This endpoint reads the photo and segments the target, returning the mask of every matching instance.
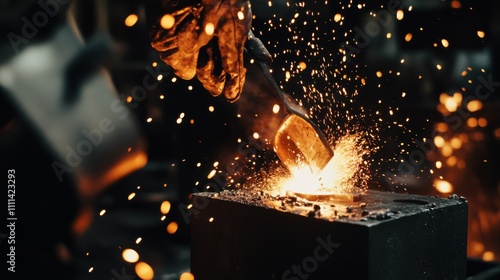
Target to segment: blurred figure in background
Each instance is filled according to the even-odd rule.
[[[113,1],[33,1],[3,1],[0,5],[0,17],[2,33],[0,65],[0,142],[2,170],[15,170],[16,178],[16,257],[16,276],[29,277],[46,276],[52,279],[76,279],[80,266],[77,262],[75,237],[82,236],[93,223],[95,208],[101,194],[125,177],[146,166],[148,155],[144,132],[136,118],[141,109],[129,117],[126,103],[116,91],[116,80],[112,81],[106,71],[123,53],[107,32],[109,23],[104,7]],[[244,83],[243,50],[251,22],[250,1],[212,1],[146,1],[145,7],[148,12],[148,22],[154,27],[150,30],[153,47],[159,52],[162,59],[172,67],[175,74],[184,79],[192,79],[195,75],[213,96],[223,95],[231,103],[239,98]],[[156,88],[156,74],[167,71],[147,68],[151,75],[142,80],[144,89]],[[111,278],[121,267],[112,267],[103,274]],[[150,42],[145,31],[143,44],[149,46]],[[140,95],[133,95],[134,101],[144,101]],[[210,22],[212,31],[203,29]],[[174,18],[158,17],[168,13]],[[88,277],[102,277],[94,273]]]

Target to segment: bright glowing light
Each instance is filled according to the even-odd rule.
[[[335,13],[334,20],[335,22],[339,22],[342,18],[342,15],[338,13],[336,15]]]
[[[453,148],[448,144],[446,144],[442,147],[441,151],[442,155],[446,157],[447,157],[451,156],[453,152]]]
[[[458,0],[452,0],[451,3],[451,7],[455,9],[457,9],[461,8],[461,2]]]
[[[135,267],[135,271],[136,273],[141,279],[146,280],[152,280],[154,277],[154,271],[150,265],[144,262],[138,262]]]
[[[253,133],[253,138],[255,139],[259,139],[260,137],[260,135],[256,132]]]
[[[467,125],[472,128],[477,127],[478,125],[478,120],[476,118],[472,117],[467,120]]]
[[[280,106],[277,104],[276,103],[273,107],[273,113],[276,114],[280,111]]]
[[[443,137],[441,136],[436,136],[434,139],[434,141],[435,145],[439,148],[443,147],[443,146],[445,143],[445,141]]]
[[[130,14],[125,20],[125,24],[127,27],[131,27],[135,25],[136,24],[138,20],[138,16],[135,14]]]
[[[129,193],[128,200],[130,200],[134,198],[136,194],[133,192],[130,194]]]
[[[243,12],[242,11],[238,11],[237,16],[239,20],[243,20],[245,17]]]
[[[131,263],[136,263],[139,259],[139,255],[135,250],[131,249],[126,249],[122,252],[122,256],[125,261]]]
[[[402,20],[404,17],[404,11],[402,10],[398,10],[396,16],[396,17],[398,20]]]
[[[280,185],[282,188],[279,192],[284,193],[288,191],[307,194],[315,194],[330,193],[339,194],[347,192],[354,192],[359,191],[354,184],[356,172],[358,172],[363,160],[363,155],[366,151],[363,150],[361,145],[358,143],[359,135],[351,135],[340,138],[334,150],[334,156],[325,167],[320,174],[313,174],[311,170],[308,166],[298,166],[291,170],[292,177],[284,178]]]
[[[208,174],[207,179],[209,179],[214,178],[212,177],[216,174],[216,170],[214,169]]]
[[[460,149],[462,146],[462,142],[459,138],[455,137],[451,139],[450,143],[452,148],[455,149]]]
[[[307,66],[305,62],[300,62],[298,65],[299,69],[304,70],[308,67]]]
[[[438,191],[442,193],[449,193],[453,192],[453,188],[452,184],[445,180],[437,179],[435,180],[434,181],[434,186],[436,189]]]
[[[487,120],[488,119],[483,118],[479,118],[478,121],[478,125],[481,127],[486,127],[488,123]]]
[[[441,42],[443,46],[443,47],[447,48],[449,46],[449,42],[445,39],[442,39]]]
[[[182,273],[179,279],[180,280],[193,280],[195,279],[194,275],[189,272],[186,272]]]
[[[493,261],[495,258],[495,256],[493,252],[491,251],[485,251],[482,256],[482,259],[485,261]]]
[[[405,41],[408,42],[410,42],[412,38],[412,34],[411,33],[407,33],[405,37]]]
[[[442,162],[440,161],[436,161],[436,165],[435,163],[436,167],[437,168],[439,169],[442,168]]]
[[[215,110],[214,106],[209,106],[208,108],[209,112],[214,112]]]
[[[215,34],[214,33],[215,28],[213,23],[207,23],[205,26],[205,33],[210,36],[211,35]]]
[[[452,167],[456,165],[458,160],[457,157],[453,156],[452,156],[448,158],[446,162],[447,165],[451,167]]]
[[[168,214],[171,208],[171,203],[168,201],[163,201],[160,207],[160,209],[161,213],[166,215],[167,214]]]
[[[99,215],[102,216],[106,213],[106,210],[104,209],[100,211]]]
[[[178,224],[176,222],[172,222],[170,223],[169,223],[166,229],[169,234],[175,234],[177,232],[178,228]]]
[[[473,100],[467,103],[467,109],[471,112],[475,112],[481,109],[482,109],[483,105],[481,101],[479,100]]]
[[[447,123],[442,122],[435,124],[435,129],[438,133],[439,132],[443,133],[449,130],[447,129],[449,128]]]
[[[444,105],[447,111],[451,112],[455,112],[461,103],[462,100],[461,95],[462,94],[457,93],[459,94],[455,94],[452,96],[446,96],[444,100]]]
[[[166,14],[161,18],[160,23],[161,27],[164,29],[169,29],[173,27],[175,23],[175,19],[172,15],[168,14]]]
[[[485,32],[483,31],[477,31],[477,36],[480,38],[484,38],[485,36]]]

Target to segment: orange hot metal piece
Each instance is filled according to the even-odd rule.
[[[289,170],[305,164],[309,166],[314,174],[319,174],[327,164],[333,156],[333,151],[330,146],[323,133],[307,116],[298,110],[296,104],[291,104],[291,100],[285,97],[272,76],[269,67],[271,56],[261,41],[250,31],[247,43],[247,50],[251,52],[256,59],[258,67],[252,67],[248,64],[248,75],[258,75],[264,77],[258,81],[269,85],[265,88],[277,99],[283,109],[285,117],[279,126],[274,138],[273,148],[278,156]]]
[[[284,163],[288,167],[298,166],[300,162],[307,164],[311,169],[314,174],[319,174],[324,168],[333,156],[333,152],[328,145],[319,134],[317,129],[306,119],[296,114],[289,114],[282,123],[274,139],[274,148],[279,157]]]

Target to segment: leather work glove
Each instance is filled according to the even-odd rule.
[[[246,71],[243,57],[245,44],[251,24],[252,14],[249,0],[214,0],[188,1],[168,1],[165,12],[154,24],[150,34],[152,47],[158,51],[161,59],[173,68],[176,75],[183,79],[190,80],[196,75],[202,84],[214,97],[223,93],[228,102],[233,102],[238,99],[242,91],[245,80]]]

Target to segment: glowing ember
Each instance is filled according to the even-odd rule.
[[[172,222],[170,223],[169,223],[166,229],[169,234],[175,234],[177,232],[178,228],[178,224],[176,222]]]
[[[171,208],[171,205],[169,201],[163,201],[160,207],[160,210],[162,214],[168,214]]]
[[[133,192],[128,196],[128,200],[130,200],[134,198],[136,194]]]
[[[136,274],[142,279],[146,280],[147,278],[148,280],[154,278],[154,271],[152,267],[148,264],[144,262],[140,262],[136,264],[135,269]]]
[[[130,14],[125,20],[125,24],[127,27],[131,27],[135,25],[136,24],[138,20],[138,16],[135,14]]]
[[[449,193],[453,192],[453,186],[447,181],[438,179],[434,181],[434,185],[436,189],[437,190],[442,193]]]
[[[280,106],[277,104],[276,103],[273,107],[273,113],[277,114],[280,110]]]
[[[211,35],[215,34],[214,33],[215,28],[213,23],[207,23],[205,26],[205,33],[210,36]]]
[[[195,279],[194,275],[189,272],[185,272],[181,274],[180,279],[181,280],[193,280]]]
[[[172,28],[175,23],[175,19],[172,15],[168,14],[166,14],[161,18],[160,23],[161,27],[165,29],[169,29]]]
[[[139,255],[135,250],[131,249],[126,249],[122,252],[122,256],[125,261],[131,263],[136,263],[139,259]]]

